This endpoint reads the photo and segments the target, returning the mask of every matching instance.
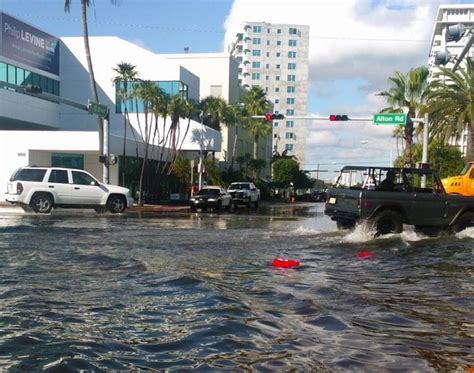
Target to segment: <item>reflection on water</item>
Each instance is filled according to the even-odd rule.
[[[346,234],[335,231],[333,223],[323,217],[319,206],[309,211],[264,210],[260,213],[242,211],[230,214],[194,214],[99,216],[92,214],[53,214],[46,216],[14,214],[0,216],[0,370],[92,371],[165,369],[231,371],[261,370],[332,371],[461,371],[473,364],[472,267],[473,229],[451,237],[425,238],[411,231],[378,239],[363,231]],[[293,257],[301,261],[301,267],[283,270],[270,267],[274,256]],[[360,259],[356,255],[360,249],[375,252],[375,257]]]

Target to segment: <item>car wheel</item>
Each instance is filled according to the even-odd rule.
[[[53,200],[51,196],[47,194],[36,194],[33,198],[30,205],[34,212],[39,213],[48,213],[52,210],[53,206]]]
[[[356,222],[352,220],[342,219],[337,219],[336,222],[337,229],[342,230],[346,230],[353,229],[355,226]]]
[[[473,227],[474,225],[474,212],[466,212],[461,215],[453,226],[453,232],[456,233],[462,231],[467,228],[469,227]]]
[[[126,207],[126,203],[124,197],[118,195],[114,195],[109,198],[107,205],[108,209],[111,213],[123,213]]]
[[[376,232],[375,236],[385,235],[391,233],[401,233],[403,229],[403,223],[402,218],[399,213],[391,210],[384,210],[379,213],[372,219],[371,224],[373,228],[374,228]]]

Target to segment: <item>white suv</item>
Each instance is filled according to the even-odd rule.
[[[121,213],[128,207],[133,206],[133,199],[129,189],[117,186],[102,184],[89,173],[79,169],[74,169],[50,167],[22,167],[15,171],[7,185],[6,201],[26,208],[31,207],[36,213],[49,213],[53,207],[74,208],[93,208],[99,212],[108,210],[113,213]]]

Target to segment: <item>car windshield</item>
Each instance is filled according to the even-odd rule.
[[[198,193],[198,195],[219,195],[220,193],[219,189],[203,188],[205,189],[201,189]]]
[[[229,189],[250,189],[250,185],[245,183],[234,183],[230,185]]]
[[[38,169],[28,168],[26,169],[20,169],[15,172],[10,179],[10,181],[32,181],[41,182],[43,179],[46,172],[46,169]]]

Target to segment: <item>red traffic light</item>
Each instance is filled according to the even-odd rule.
[[[265,115],[265,120],[269,121],[272,120],[279,120],[284,119],[284,115],[283,114],[279,114],[267,113]]]
[[[329,121],[347,121],[349,119],[347,115],[335,115],[333,114],[329,116]]]

